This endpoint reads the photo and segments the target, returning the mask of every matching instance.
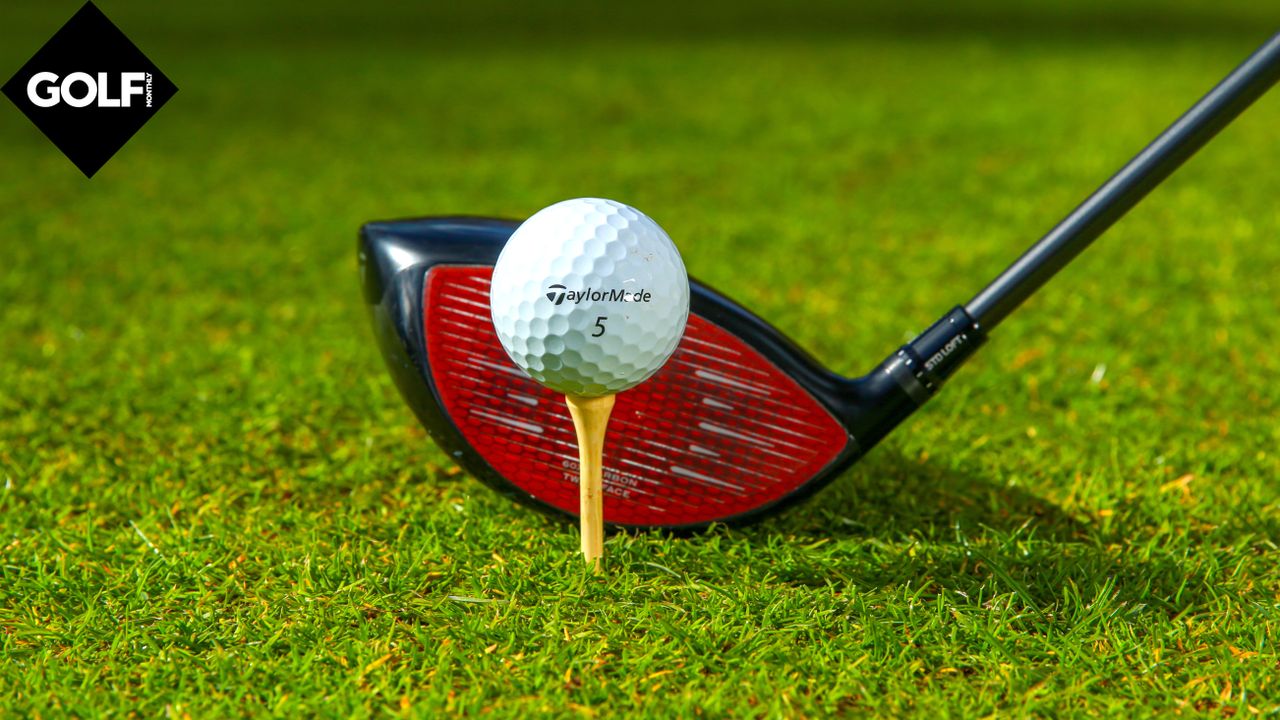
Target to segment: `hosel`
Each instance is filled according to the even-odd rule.
[[[885,361],[876,371],[889,375],[918,406],[923,405],[940,387],[985,341],[985,336],[977,322],[960,305],[947,314]]]
[[[986,339],[978,323],[959,305],[910,342],[900,348],[869,373],[852,384],[853,401],[848,426],[860,452],[864,453],[927,401],[941,386]]]

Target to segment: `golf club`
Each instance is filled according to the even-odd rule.
[[[846,378],[829,371],[770,325],[703,283],[691,279],[691,311],[684,339],[666,366],[647,383],[618,396],[611,422],[610,462],[604,473],[606,523],[627,527],[696,528],[712,523],[739,523],[759,519],[808,496],[847,468],[932,396],[1005,317],[1153,189],[1280,78],[1280,37],[1277,33],[969,302],[957,307],[861,377]],[[368,223],[361,229],[358,249],[366,303],[370,305],[376,337],[398,388],[434,440],[475,477],[516,499],[544,510],[572,515],[578,510],[578,459],[573,429],[561,397],[525,376],[502,350],[489,317],[488,292],[493,263],[519,222],[486,218],[439,217]]]

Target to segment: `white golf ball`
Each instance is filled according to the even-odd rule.
[[[606,199],[584,198],[562,201],[537,212],[516,229],[502,251],[493,272],[490,294],[491,314],[498,337],[513,361],[534,379],[555,390],[582,396],[602,396],[631,388],[654,374],[669,358],[683,334],[689,310],[689,282],[682,259],[667,233],[647,215],[627,205]]]

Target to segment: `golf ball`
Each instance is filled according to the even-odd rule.
[[[534,379],[559,392],[589,397],[616,393],[635,386],[655,373],[669,358],[683,334],[689,310],[689,282],[681,256],[665,231],[647,215],[625,204],[606,199],[584,198],[562,201],[537,212],[516,229],[501,252],[493,272],[490,294],[491,313],[498,338],[514,362]]]

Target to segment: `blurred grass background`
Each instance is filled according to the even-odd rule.
[[[573,529],[511,505],[452,468],[402,407],[373,347],[356,284],[353,232],[366,219],[459,212],[520,217],[563,197],[601,194],[649,211],[677,239],[691,272],[758,311],[838,371],[858,372],[953,305],[966,299],[1280,25],[1273,2],[1114,1],[766,4],[249,3],[167,5],[106,0],[98,5],[179,85],[180,93],[89,182],[7,102],[0,118],[0,701],[11,714],[321,714],[351,716],[434,713],[815,716],[830,714],[1244,714],[1276,711],[1277,529],[1280,224],[1280,95],[1267,96],[1020,312],[935,402],[813,502],[759,526],[680,539],[651,534],[610,538],[611,574],[600,580],[581,575]],[[13,2],[0,11],[0,74],[16,70],[79,4]]]

